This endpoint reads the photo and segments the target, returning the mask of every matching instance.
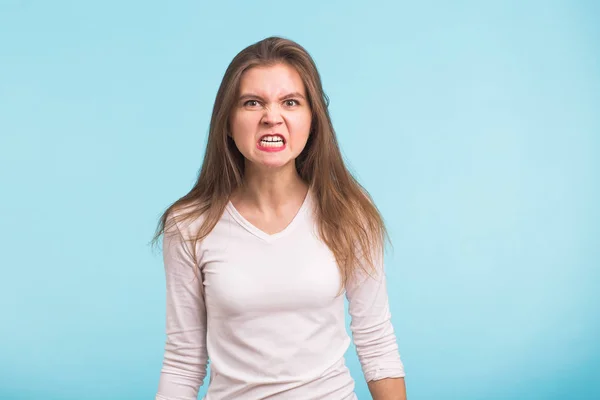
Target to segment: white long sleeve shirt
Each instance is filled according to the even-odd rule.
[[[156,400],[197,399],[198,390],[205,380],[207,363],[210,357],[211,372],[205,400],[231,400],[286,399],[355,400],[354,382],[346,366],[344,357],[351,340],[346,331],[343,296],[337,296],[341,279],[333,254],[317,235],[313,207],[313,195],[309,192],[297,215],[283,231],[270,235],[253,226],[230,203],[212,232],[192,249],[192,243],[181,239],[193,237],[202,220],[181,224],[163,236],[163,251],[167,290],[166,328],[167,340]],[[349,305],[352,335],[366,381],[405,376],[390,316],[382,258],[375,278],[362,274],[350,281],[345,290]],[[196,254],[201,273],[195,273],[192,252]]]

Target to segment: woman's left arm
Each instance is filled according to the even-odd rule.
[[[350,327],[361,366],[370,391],[374,400],[406,400],[405,375],[404,366],[401,360],[394,330],[391,320],[383,259],[383,254],[376,254],[375,259],[376,270],[369,276],[360,270],[347,284],[346,291],[351,319]]]
[[[404,378],[386,378],[368,382],[368,387],[374,400],[406,400],[406,391]]]

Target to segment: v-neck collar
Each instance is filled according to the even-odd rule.
[[[231,201],[228,201],[226,208],[234,220],[249,232],[259,238],[266,242],[272,242],[290,233],[303,217],[309,207],[311,194],[311,190],[309,189],[301,205],[296,214],[288,225],[282,230],[273,234],[269,234],[258,228],[247,220],[235,207]]]

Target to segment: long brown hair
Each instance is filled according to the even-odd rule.
[[[299,175],[307,183],[314,194],[318,231],[321,238],[335,256],[342,279],[342,290],[352,275],[360,268],[370,274],[383,258],[384,243],[388,236],[383,219],[368,193],[357,181],[345,166],[328,110],[329,100],[323,90],[320,75],[312,58],[302,46],[290,40],[278,37],[269,37],[249,46],[236,55],[226,70],[217,94],[212,113],[205,155],[197,181],[190,192],[169,206],[161,217],[153,241],[154,242],[171,227],[166,224],[177,224],[183,221],[190,221],[202,216],[203,220],[195,236],[191,239],[194,245],[210,233],[222,215],[233,191],[242,185],[244,173],[244,158],[229,135],[229,119],[239,90],[241,75],[250,68],[284,63],[293,67],[297,70],[305,86],[312,115],[311,131],[305,147],[295,161]]]

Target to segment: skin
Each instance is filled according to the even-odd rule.
[[[386,378],[380,380],[367,382],[369,389],[374,400],[405,400],[407,399],[406,395],[405,378]]]
[[[307,95],[301,77],[293,67],[285,64],[278,64],[268,67],[255,67],[245,72],[241,78],[239,96],[230,119],[231,135],[237,147],[245,158],[244,185],[232,194],[231,201],[238,211],[251,223],[268,234],[274,234],[284,229],[292,220],[303,202],[309,187],[301,179],[295,167],[295,160],[304,148],[308,139],[311,125],[311,110],[306,99]],[[404,378],[389,378],[367,383],[374,400],[406,400],[406,394]],[[276,152],[267,152],[257,149],[257,143],[264,134],[277,132],[283,136],[286,146],[284,150]]]
[[[255,67],[245,72],[241,79],[239,97],[230,119],[231,135],[238,149],[245,157],[244,185],[231,195],[231,201],[242,215],[260,229],[270,234],[283,230],[291,221],[304,200],[308,187],[301,179],[295,167],[295,160],[305,147],[309,135],[312,117],[304,86],[300,76],[294,68],[285,64],[278,64],[270,67]],[[285,149],[277,152],[266,152],[258,149],[257,144],[262,136],[269,133],[280,133],[285,141]]]

